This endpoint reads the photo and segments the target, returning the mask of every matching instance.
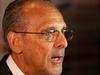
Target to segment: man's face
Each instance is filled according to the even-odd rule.
[[[42,18],[40,18],[41,22],[39,21],[36,22],[39,24],[35,25],[31,25],[29,26],[27,32],[37,32],[41,33],[42,32],[46,32],[51,31],[49,32],[55,31],[59,31],[59,35],[57,35],[55,40],[52,39],[47,36],[49,35],[39,34],[26,34],[23,39],[23,55],[25,63],[28,69],[32,70],[38,74],[40,75],[44,74],[42,75],[60,75],[62,71],[62,64],[64,57],[65,49],[67,46],[67,42],[62,32],[61,32],[66,26],[61,15],[58,13],[54,12],[51,14],[49,14]],[[30,21],[32,22],[29,24],[32,24],[33,21]],[[34,20],[32,18],[31,18],[31,20]],[[54,35],[53,37],[55,37]]]

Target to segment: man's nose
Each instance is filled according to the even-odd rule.
[[[55,39],[54,47],[61,49],[61,48],[65,48],[69,45],[68,44],[67,40],[63,34],[59,34],[56,40]]]

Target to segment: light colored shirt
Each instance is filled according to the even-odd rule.
[[[7,62],[7,64],[13,75],[25,75],[19,68],[14,61],[11,55],[9,55],[9,56],[6,62]]]

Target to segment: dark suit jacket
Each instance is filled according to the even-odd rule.
[[[6,61],[8,57],[8,55],[7,55],[5,56],[4,56],[2,60],[0,62],[0,75],[13,75],[9,68],[8,67]]]

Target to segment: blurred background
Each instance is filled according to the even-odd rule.
[[[74,33],[74,36],[72,40],[70,42],[69,40],[69,45],[67,49],[66,47],[66,53],[63,67],[63,71],[62,75],[100,75],[100,43],[100,0],[44,0],[46,1],[50,1],[60,10],[64,17],[65,21],[68,25],[69,27],[73,29]],[[2,57],[6,52],[5,48],[3,46],[4,43],[2,37],[2,27],[1,29],[2,18],[4,11],[6,7],[12,0],[0,0],[0,60]]]

